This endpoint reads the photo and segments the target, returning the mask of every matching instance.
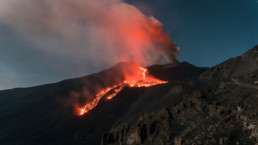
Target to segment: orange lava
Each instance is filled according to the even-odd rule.
[[[147,69],[139,66],[139,70],[138,74],[135,78],[127,80],[126,79],[123,83],[106,88],[100,91],[95,95],[95,99],[79,109],[79,115],[82,115],[86,113],[90,110],[91,110],[98,105],[99,101],[105,96],[106,101],[107,100],[110,100],[118,94],[125,86],[132,87],[148,87],[157,85],[167,83],[167,81],[162,81],[151,76],[148,76],[146,75]]]
[[[118,87],[114,89],[114,92],[106,97],[107,100],[110,100],[118,94],[124,87],[124,85],[122,85],[118,86]]]

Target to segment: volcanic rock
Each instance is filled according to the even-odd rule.
[[[126,87],[110,101],[102,99],[96,107],[83,116],[78,116],[75,111],[75,105],[81,106],[94,97],[94,94],[103,88],[108,87],[123,82],[125,74],[132,74],[138,65],[131,62],[122,62],[109,69],[90,75],[79,78],[65,80],[57,83],[27,88],[19,88],[8,90],[0,91],[0,129],[0,144],[16,145],[19,144],[33,145],[37,144],[46,145],[66,144],[68,145],[91,144],[89,145],[99,144],[102,134],[108,131],[112,128],[122,126],[124,122],[133,123],[137,120],[140,114],[160,109],[166,106],[173,106],[182,100],[182,95],[190,89],[183,83],[176,83],[176,81],[186,80],[195,78],[208,68],[201,68],[195,67],[189,64],[181,63],[174,66],[170,64],[166,65],[151,67],[148,69],[151,74],[159,78],[161,72],[163,76],[168,76],[160,78],[172,82],[170,83],[148,88],[132,88]],[[183,69],[176,68],[190,68],[182,76]],[[172,87],[181,86],[175,91],[170,91]],[[176,74],[181,74],[177,78]]]
[[[243,55],[226,61],[210,69],[204,73],[194,81],[193,90],[183,96],[182,102],[168,108],[158,111],[142,115],[138,120],[138,122],[130,126],[120,139],[108,140],[107,136],[109,136],[122,131],[118,129],[109,131],[102,138],[102,145],[118,145],[122,144],[133,145],[155,145],[159,144],[168,145],[186,145],[201,144],[208,145],[212,144],[216,145],[221,144],[239,144],[254,145],[258,143],[258,102],[258,86],[253,82],[257,81],[258,71],[258,45]],[[199,87],[204,84],[210,84],[208,86]]]
[[[258,73],[258,45],[241,56],[230,59],[210,69],[197,67],[185,62],[176,64],[158,65],[148,66],[148,73],[159,79],[168,81],[168,83],[146,88],[143,87],[137,88],[126,87],[111,100],[101,99],[97,106],[82,116],[78,116],[75,112],[75,104],[82,107],[88,101],[92,99],[97,92],[102,89],[124,81],[125,74],[130,75],[138,65],[131,62],[122,62],[111,68],[97,73],[79,78],[65,80],[57,83],[27,88],[19,88],[8,90],[0,91],[0,143],[11,145],[33,145],[37,144],[44,145],[78,145],[85,144],[93,145],[97,144],[108,145],[118,145],[122,144],[137,145],[177,144],[175,145],[206,144],[244,144],[249,145],[256,144],[258,140],[257,132],[258,128],[257,120],[258,112],[258,87],[256,84]]]

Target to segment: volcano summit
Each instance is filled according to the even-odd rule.
[[[65,80],[57,83],[27,88],[19,88],[8,90],[0,91],[0,111],[1,115],[0,120],[0,143],[11,145],[21,144],[32,145],[38,144],[45,145],[56,145],[60,144],[65,145],[76,145],[85,144],[89,145],[100,144],[106,145],[127,144],[133,145],[140,144],[152,145],[161,144],[221,144],[233,144],[237,142],[241,144],[253,144],[257,143],[257,99],[258,89],[256,83],[258,74],[258,47],[256,46],[241,56],[230,59],[218,65],[211,68],[202,68],[194,66],[186,62],[162,65],[155,65],[144,68],[132,62],[122,62],[109,69],[90,75],[79,78]]]

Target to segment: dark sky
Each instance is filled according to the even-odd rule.
[[[164,24],[165,30],[169,31],[173,39],[179,46],[181,48],[179,58],[182,61],[187,61],[199,66],[212,66],[221,62],[231,57],[234,57],[240,55],[258,43],[258,0],[196,0],[192,1],[188,0],[127,0],[142,9],[147,13],[152,14]]]
[[[164,31],[169,32],[173,40],[180,48],[180,52],[178,58],[181,61],[186,61],[198,66],[206,66],[210,67],[232,57],[240,55],[249,49],[258,44],[258,0],[197,0],[193,1],[187,0],[128,0],[127,2],[134,5],[148,15],[152,15],[164,24]],[[0,83],[0,90],[18,87],[26,87],[59,81],[64,79],[77,77],[100,71],[111,66],[105,65],[90,65],[92,62],[88,62],[83,65],[77,62],[87,61],[79,56],[77,60],[69,58],[69,54],[65,53],[61,54],[55,54],[55,51],[42,51],[42,49],[36,49],[41,46],[36,45],[24,37],[22,32],[5,23],[5,19],[0,19],[0,74],[1,78]],[[48,43],[48,47],[54,46],[59,47],[69,47],[69,43],[61,45],[62,41],[58,39],[53,39],[49,38],[44,38],[44,43]],[[0,3],[4,3],[5,0],[1,0]],[[85,57],[92,57],[85,54]],[[80,43],[80,45],[85,45],[85,43]],[[16,13],[19,13],[18,8]]]

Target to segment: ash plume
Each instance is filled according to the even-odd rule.
[[[102,66],[114,64],[122,60],[130,60],[142,65],[149,65],[154,62],[160,61],[166,61],[177,62],[176,56],[179,50],[174,42],[172,42],[168,33],[163,32],[162,24],[153,17],[149,17],[145,15],[134,6],[126,3],[122,0],[47,0],[0,0],[0,22],[14,28],[19,32],[22,37],[26,37],[30,42],[36,44],[40,50],[64,59],[69,59],[79,66],[82,65],[93,65]]]

